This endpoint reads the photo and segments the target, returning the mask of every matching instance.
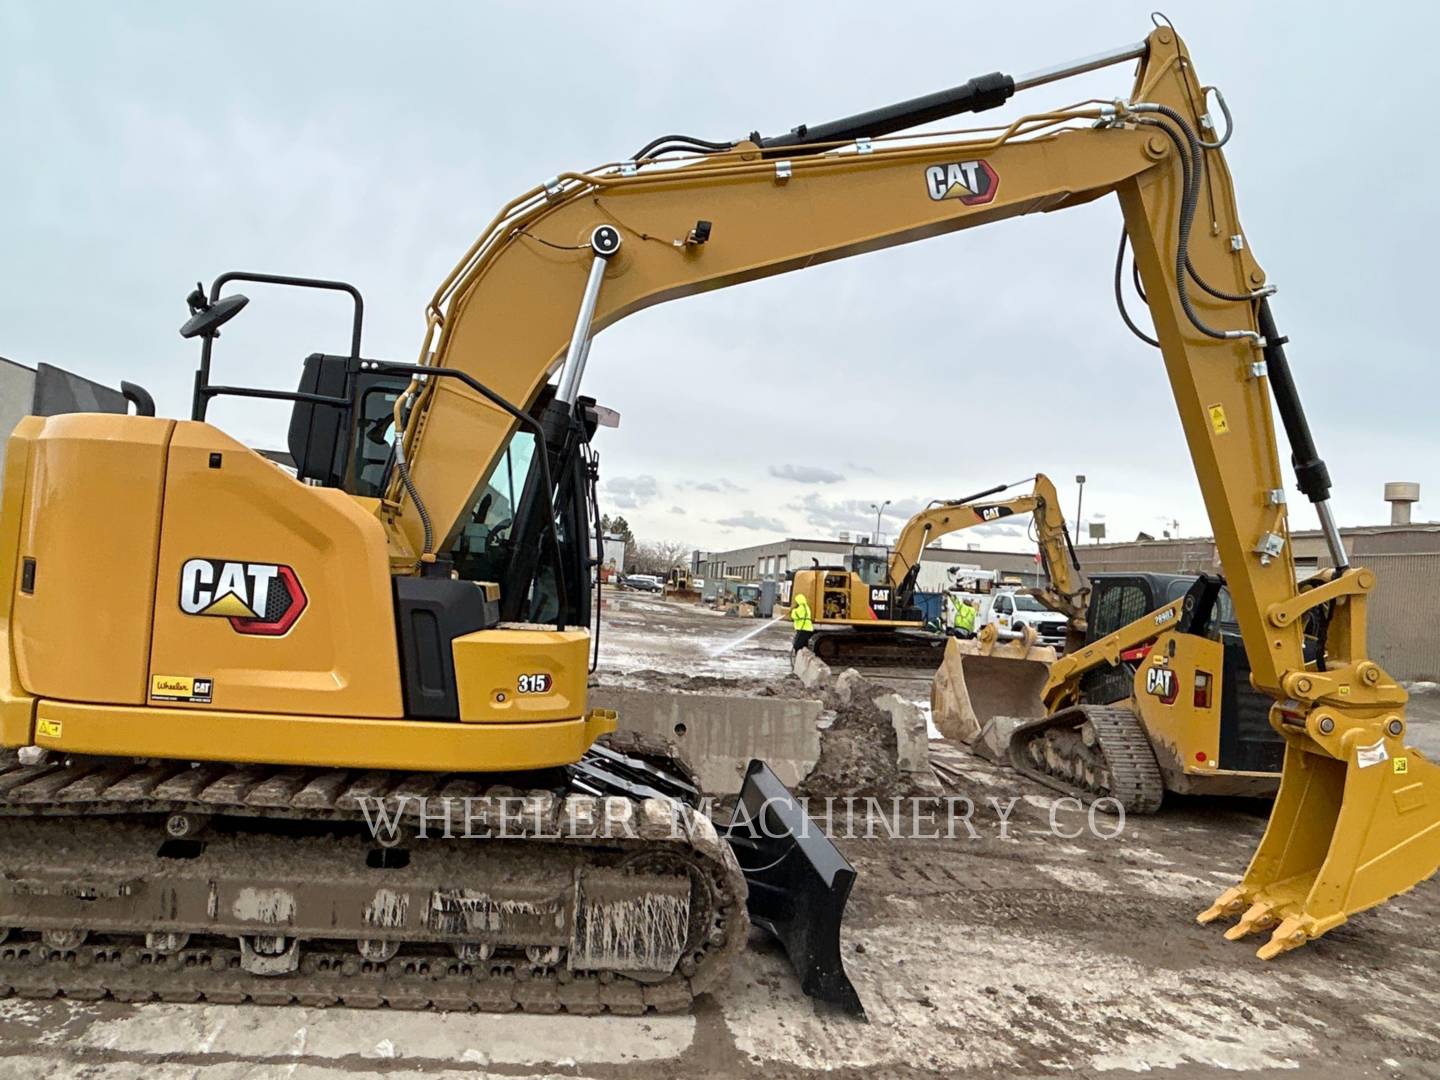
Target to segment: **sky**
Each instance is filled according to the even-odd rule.
[[[655,135],[678,131],[716,139],[785,131],[954,85],[993,69],[1018,74],[1140,39],[1150,30],[1149,5],[1105,2],[972,6],[853,3],[432,3],[421,9],[380,3],[115,4],[0,0],[0,147],[0,354],[26,364],[50,362],[112,385],[125,378],[150,388],[163,415],[187,417],[198,348],[177,335],[188,290],[230,268],[346,279],[366,295],[365,356],[415,360],[425,301],[500,205],[549,175],[622,158]],[[922,504],[1047,472],[1072,517],[1084,473],[1084,518],[1104,521],[1110,538],[1209,531],[1159,357],[1129,335],[1116,315],[1110,285],[1120,208],[1110,199],[859,257],[650,308],[596,336],[583,389],[623,417],[598,437],[604,509],[626,516],[637,536],[711,549],[875,529],[873,505],[886,500],[885,535]],[[1202,81],[1221,85],[1237,121],[1227,152],[1248,240],[1279,292],[1273,304],[1345,526],[1385,522],[1384,481],[1421,482],[1417,519],[1440,518],[1440,382],[1431,341],[1440,146],[1413,110],[1430,96],[1440,6],[1419,4],[1171,3],[1165,9],[1189,45]],[[349,313],[334,299],[250,287],[251,307],[222,333],[215,379],[291,389],[308,352],[346,350]],[[1019,95],[987,121],[1130,89],[1128,65]],[[221,401],[209,418],[253,446],[283,444],[285,407]],[[1024,548],[1023,528],[1003,524],[965,535],[989,547]],[[1315,526],[1292,481],[1292,528]]]

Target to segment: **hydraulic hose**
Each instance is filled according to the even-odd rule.
[[[1193,276],[1204,290],[1217,298],[1236,301],[1250,301],[1252,296],[1225,294],[1202,282],[1193,269],[1189,255],[1189,239],[1199,195],[1201,152],[1198,137],[1179,113],[1165,105],[1146,103],[1131,107],[1137,111],[1159,113],[1178,127],[1180,133],[1163,121],[1146,117],[1138,117],[1138,122],[1161,130],[1176,146],[1182,169],[1182,194],[1176,255],[1176,292],[1182,308],[1189,322],[1204,335],[1219,340],[1242,338],[1258,340],[1260,336],[1253,331],[1223,331],[1210,326],[1201,319],[1195,310],[1188,291],[1187,279]]]

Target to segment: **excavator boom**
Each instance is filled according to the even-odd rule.
[[[1244,915],[1235,933],[1274,928],[1266,956],[1296,946],[1431,874],[1440,862],[1440,771],[1403,745],[1405,691],[1366,653],[1365,607],[1374,572],[1350,566],[1329,505],[1329,477],[1314,445],[1270,306],[1267,279],[1241,224],[1222,143],[1202,105],[1209,94],[1174,29],[1162,24],[1137,49],[1116,50],[1100,63],[1139,56],[1136,82],[1124,100],[1034,114],[972,136],[900,141],[856,134],[855,128],[884,122],[883,131],[937,117],[922,104],[773,140],[751,139],[679,162],[645,158],[562,175],[509,203],[448,277],[430,306],[421,362],[486,373],[499,395],[529,405],[564,358],[560,399],[575,392],[595,332],[649,304],[1025,214],[1060,210],[1112,194],[1117,196],[1189,450],[1235,606],[1256,686],[1278,700],[1272,721],[1287,739],[1285,775],[1269,829],[1243,882],[1203,916]],[[419,493],[442,546],[455,534],[513,427],[510,418],[459,385],[441,380],[412,384],[403,448],[413,462],[413,492],[393,482],[387,507],[395,546],[425,555]],[[1272,420],[1279,412],[1299,487],[1315,507],[1337,569],[1305,590],[1296,587],[1282,469]],[[951,113],[995,106],[1028,81],[988,75],[954,91]],[[1305,660],[1302,625],[1312,610],[1329,620],[1324,669]],[[473,472],[453,467],[458,446],[482,465]],[[506,364],[489,359],[503,341]]]

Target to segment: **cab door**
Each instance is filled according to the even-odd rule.
[[[1014,620],[1014,608],[1013,599],[1007,595],[1003,595],[996,598],[993,607],[993,621],[997,628],[1004,630],[1010,629]]]

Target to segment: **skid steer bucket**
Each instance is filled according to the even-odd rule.
[[[863,1017],[864,1008],[844,969],[839,933],[845,906],[856,875],[851,865],[764,761],[751,760],[726,837],[736,855],[748,885],[747,906],[752,922],[779,940],[799,978],[803,992]]]
[[[932,684],[931,704],[934,722],[945,738],[972,745],[986,725],[997,717],[1012,717],[1022,721],[1046,715],[1042,696],[1055,655],[1053,648],[1032,646],[1023,641],[996,643],[952,638],[947,644],[943,660]]]
[[[1329,737],[1312,738],[1303,728],[1282,724],[1287,743],[1280,787],[1265,833],[1239,886],[1228,890],[1197,918],[1202,923],[1238,917],[1225,936],[1234,941],[1258,931],[1271,931],[1270,939],[1256,954],[1267,960],[1306,943],[1345,922],[1349,916],[1405,892],[1434,874],[1440,863],[1440,767],[1403,743],[1403,718],[1392,714],[1370,721],[1339,721],[1320,712],[1313,720],[1319,732],[1329,720]]]

